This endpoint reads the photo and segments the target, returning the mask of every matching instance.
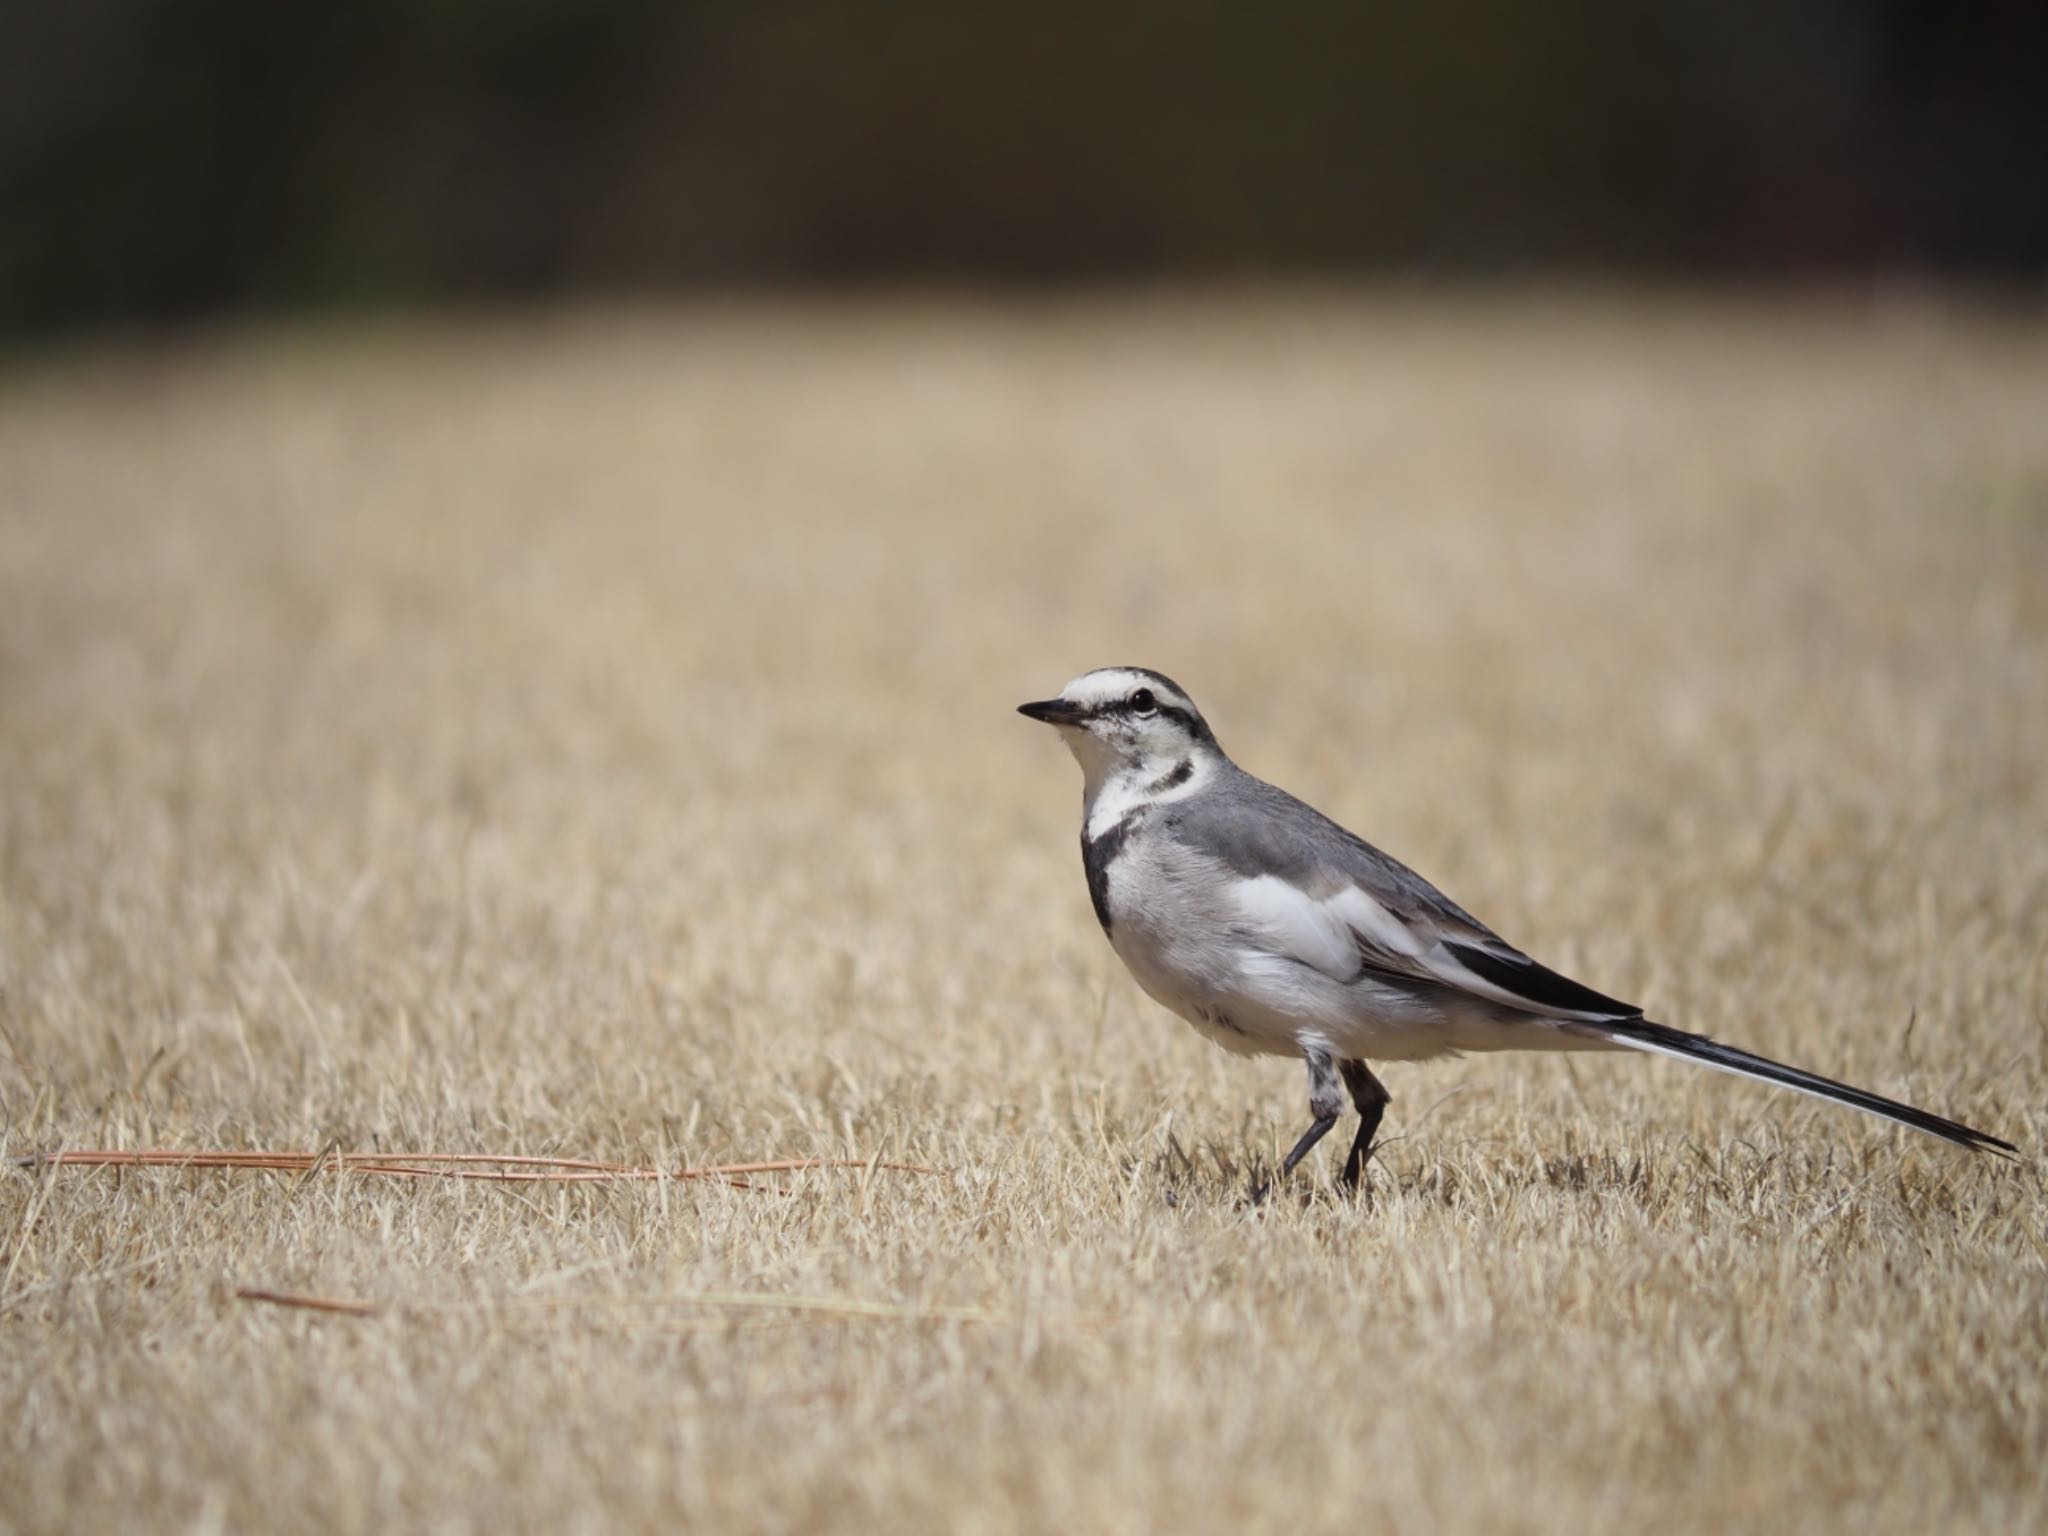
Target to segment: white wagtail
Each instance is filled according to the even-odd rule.
[[[1954,1121],[1646,1019],[1641,1011],[1549,970],[1511,946],[1412,871],[1294,797],[1240,769],[1225,753],[1184,689],[1148,668],[1114,667],[1084,673],[1053,699],[1019,706],[1022,714],[1057,727],[1084,771],[1082,854],[1094,912],[1119,957],[1146,993],[1222,1047],[1241,1054],[1301,1055],[1307,1062],[1312,1123],[1283,1161],[1287,1175],[1334,1125],[1346,1089],[1361,1118],[1342,1175],[1356,1186],[1390,1095],[1365,1062],[1417,1060],[1460,1051],[1630,1049],[1676,1057],[1846,1104],[1963,1146],[2014,1154],[2013,1144]]]

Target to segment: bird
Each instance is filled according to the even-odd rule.
[[[1084,773],[1081,854],[1094,915],[1141,990],[1216,1044],[1240,1055],[1298,1056],[1306,1062],[1311,1122],[1281,1163],[1286,1178],[1338,1122],[1347,1095],[1360,1120],[1341,1174],[1344,1186],[1357,1189],[1391,1097],[1369,1064],[1500,1050],[1629,1050],[1684,1060],[1847,1105],[1967,1148],[2017,1157],[2015,1144],[1948,1118],[1646,1018],[1644,1011],[1547,968],[1503,939],[1414,871],[1290,794],[1237,766],[1184,688],[1149,667],[1115,666],[1083,672],[1052,698],[1019,705],[1019,713],[1057,729]]]

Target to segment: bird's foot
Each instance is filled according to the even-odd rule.
[[[1366,1166],[1376,1150],[1376,1145],[1361,1146],[1354,1144],[1346,1160],[1341,1177],[1341,1183],[1346,1192],[1371,1203],[1371,1187],[1366,1175]]]

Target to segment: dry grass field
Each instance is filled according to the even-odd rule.
[[[0,1168],[0,1529],[239,1531],[2016,1531],[2048,1524],[2048,1028],[2048,321],[1944,305],[1297,297],[1039,305],[740,306],[231,335],[18,362],[0,381],[0,1145],[529,1153],[665,1165],[829,1156],[930,1166],[787,1172],[755,1183],[512,1184],[181,1170]],[[1054,738],[1011,712],[1094,663],[1151,663],[1191,686],[1234,755],[1411,861],[1523,947],[1666,1018],[1958,1116],[2022,1143],[2030,1160],[2001,1164],[1764,1086],[1638,1057],[1497,1057],[1387,1069],[1395,1100],[1369,1203],[1337,1197],[1341,1132],[1262,1210],[1241,1193],[1305,1123],[1299,1066],[1226,1058],[1135,991],[1091,919],[1076,848],[1079,775]],[[373,1315],[325,1315],[238,1298],[249,1287],[363,1302]]]

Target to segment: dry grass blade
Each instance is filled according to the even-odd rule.
[[[810,1314],[855,1319],[1009,1325],[1019,1321],[1014,1315],[978,1307],[904,1304],[840,1296],[814,1296],[740,1292],[706,1292],[659,1296],[586,1296],[513,1299],[475,1304],[404,1303],[392,1308],[383,1303],[282,1291],[263,1287],[241,1287],[235,1292],[237,1299],[292,1309],[359,1317],[381,1316],[391,1311],[422,1317],[494,1310],[537,1313],[609,1307],[692,1307],[725,1310]]]
[[[293,1309],[356,1317],[380,1316],[384,1308],[372,1303],[283,1292],[260,1288],[242,1287],[235,1292],[238,1299]]]
[[[500,1182],[599,1183],[662,1180],[719,1180],[747,1189],[747,1175],[826,1169],[866,1171],[876,1169],[924,1174],[942,1171],[929,1165],[861,1159],[790,1159],[757,1161],[672,1170],[591,1160],[512,1154],[397,1153],[183,1151],[172,1149],[82,1149],[16,1155],[8,1160],[15,1167],[153,1167],[294,1172],[308,1177],[325,1170],[406,1178],[442,1178]]]

